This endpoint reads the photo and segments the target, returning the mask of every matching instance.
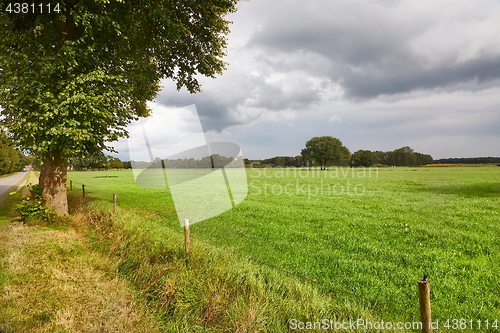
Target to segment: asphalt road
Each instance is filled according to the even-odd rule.
[[[0,178],[0,203],[4,201],[8,196],[11,191],[15,190],[15,186],[19,184],[27,175],[29,173],[25,172],[21,172],[5,177]]]

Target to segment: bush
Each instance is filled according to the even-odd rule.
[[[40,185],[36,184],[32,185],[31,182],[28,186],[28,188],[31,194],[31,197],[34,199],[41,199],[42,197],[42,188]]]
[[[41,199],[31,199],[25,196],[20,203],[16,205],[16,211],[19,215],[21,220],[25,222],[32,220],[39,220],[44,221],[50,223],[54,222],[55,217],[55,213],[48,208],[44,207],[43,203]]]
[[[42,196],[42,187],[37,184],[33,184],[29,183],[27,186],[30,193],[30,197],[23,197],[19,204],[16,205],[15,210],[19,216],[19,220],[24,222],[33,221],[38,221],[45,222],[49,224],[56,222],[57,216],[55,212],[44,206]],[[12,192],[12,194],[16,192]]]

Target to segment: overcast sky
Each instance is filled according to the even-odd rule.
[[[224,74],[216,79],[201,79],[203,92],[195,95],[176,90],[174,83],[167,81],[153,105],[153,110],[180,108],[194,104],[201,119],[201,124],[209,140],[228,141],[240,145],[244,156],[253,160],[281,155],[291,156],[298,155],[308,139],[317,136],[329,135],[340,139],[352,153],[360,149],[389,151],[408,145],[416,151],[430,154],[435,158],[489,156],[500,156],[500,1],[496,0],[365,0],[361,1],[331,0],[252,0],[240,3],[238,12],[229,16],[232,23],[226,60],[230,64]],[[123,157],[127,146],[122,142],[115,145]]]

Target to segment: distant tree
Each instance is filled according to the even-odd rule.
[[[253,162],[258,162],[260,166],[265,166],[288,167],[293,167],[302,166],[302,157],[300,156],[293,157],[287,156],[276,156],[271,158],[260,160],[245,160],[245,164],[249,165]]]
[[[388,152],[378,151],[374,151],[376,152],[372,152],[377,156],[378,159],[378,163],[386,165],[391,165],[389,161],[389,154]]]
[[[110,156],[108,159],[108,164],[107,162],[108,168],[117,169],[122,169],[124,168],[124,164],[123,163],[119,158]]]
[[[197,168],[198,166],[197,160],[193,159],[195,158],[189,158],[187,162],[188,168]]]
[[[69,165],[73,167],[74,170],[100,169],[106,168],[108,160],[106,156],[101,152],[97,152],[85,157],[74,157],[69,159]]]
[[[350,157],[350,160],[345,158],[339,162],[332,158],[329,162],[342,165],[363,166],[371,166],[377,164],[389,165],[393,166],[397,165],[405,166],[426,165],[434,162],[432,156],[415,152],[410,147],[406,146],[392,151],[376,151],[372,152],[368,150],[359,150]],[[317,160],[314,159],[311,149],[305,148],[301,150],[301,154],[294,157],[288,156],[277,156],[270,158],[259,160],[244,159],[245,166],[260,167],[278,166],[285,167],[299,167],[311,165],[315,162],[322,167]],[[489,158],[455,159],[440,160],[440,163],[450,163],[463,160],[469,163],[485,163],[500,162],[500,158],[487,157]],[[350,156],[346,154],[343,156]]]
[[[232,157],[222,156],[218,154],[214,154],[210,157],[212,157],[213,165],[216,168],[220,168],[225,166],[232,162],[234,159],[234,157]]]
[[[307,166],[311,166],[313,163],[313,158],[311,152],[306,148],[305,148],[301,150],[301,154],[302,160]]]
[[[416,159],[415,154],[413,149],[408,146],[407,146],[400,148],[393,151],[392,159],[393,163],[393,165],[398,166],[412,166],[416,164]]]
[[[433,161],[434,163],[453,164],[495,164],[500,163],[500,157],[475,157],[473,158],[450,158],[440,159]]]
[[[372,166],[377,163],[378,163],[379,159],[375,153],[368,150],[357,150],[351,157],[351,165],[356,167],[361,166],[368,167]]]
[[[20,150],[18,150],[19,159],[18,170],[21,170],[26,166],[32,165],[33,161],[33,156],[29,155],[29,154],[27,155],[23,152]]]
[[[431,155],[415,152],[411,147],[405,146],[406,147],[399,148],[392,151],[385,152],[379,151],[375,151],[374,153],[378,158],[378,163],[386,165],[395,166],[418,166],[433,163],[433,159]]]
[[[8,149],[9,153],[10,165],[7,173],[12,173],[19,170],[19,164],[20,160],[18,151],[13,148],[14,147],[9,147]]]
[[[6,174],[9,172],[11,161],[10,162],[9,152],[9,148],[4,146],[0,146],[0,174]]]
[[[295,156],[295,158],[296,163],[295,166],[297,167],[301,167],[305,164],[304,163],[302,155],[299,155]]]
[[[274,163],[276,166],[283,167],[285,166],[285,158],[281,156],[279,156],[275,158],[275,163]]]
[[[415,165],[419,165],[420,166],[430,164],[432,164],[434,160],[433,159],[431,155],[419,153],[416,152],[415,155]]]
[[[323,136],[321,137],[315,137],[306,142],[306,149],[302,150],[302,154],[315,161],[320,166],[322,170],[326,167],[327,163],[331,163],[341,165],[347,165],[351,155],[349,151],[342,143],[339,139],[329,136]]]
[[[150,168],[162,168],[163,164],[162,163],[162,159],[160,157],[156,157],[149,167]]]
[[[4,130],[0,130],[0,174],[7,174],[19,171],[26,165],[26,157],[24,153],[18,149],[15,148],[13,143],[8,133]]]

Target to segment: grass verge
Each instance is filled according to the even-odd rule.
[[[116,265],[108,257],[91,250],[88,245],[88,239],[71,226],[59,224],[53,225],[41,225],[33,221],[29,223],[14,222],[12,212],[17,202],[28,191],[24,189],[13,196],[0,209],[0,333],[89,332],[159,332],[159,328],[154,319],[134,296],[126,281],[116,278]]]

